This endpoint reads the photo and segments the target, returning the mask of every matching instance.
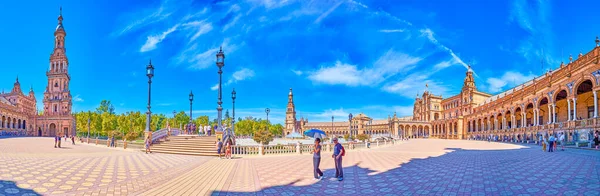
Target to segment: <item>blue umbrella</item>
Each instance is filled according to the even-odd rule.
[[[327,135],[326,134],[324,131],[317,129],[309,129],[311,130],[306,130],[304,133],[304,135],[315,138],[323,138]]]

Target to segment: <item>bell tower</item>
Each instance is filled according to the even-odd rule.
[[[54,42],[53,50],[50,56],[50,61],[48,70],[46,73],[48,81],[46,89],[45,88],[43,103],[44,101],[43,115],[40,119],[46,119],[41,122],[45,123],[42,127],[47,128],[49,136],[60,135],[58,136],[71,135],[75,133],[70,131],[74,124],[72,113],[72,99],[69,87],[70,83],[70,76],[68,71],[69,63],[66,53],[65,42],[66,33],[63,25],[62,8],[61,6],[58,18],[58,24],[54,32]]]
[[[288,133],[290,133],[294,131],[301,131],[299,130],[294,130],[294,128],[296,124],[296,117],[295,106],[293,102],[293,94],[292,89],[291,87],[288,96],[288,102],[286,111],[285,130],[283,134],[284,136]]]

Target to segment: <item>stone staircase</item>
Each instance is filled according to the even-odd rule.
[[[170,154],[190,155],[201,156],[218,156],[216,149],[216,143],[215,145],[216,137],[214,136],[170,136],[166,141],[161,141],[157,144],[153,144],[151,148],[152,152]]]

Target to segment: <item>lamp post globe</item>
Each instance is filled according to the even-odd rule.
[[[151,88],[152,78],[154,75],[154,68],[150,60],[148,65],[146,67],[146,74],[148,78],[148,102],[147,109],[148,109],[147,113],[146,128],[145,132],[151,132]]]
[[[271,109],[267,108],[265,110],[267,117],[267,132],[269,128],[269,123],[270,125],[268,118],[269,112],[270,114],[270,110]]]

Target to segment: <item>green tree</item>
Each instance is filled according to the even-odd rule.
[[[114,114],[115,107],[114,109],[114,107],[109,100],[102,100],[99,107],[96,109],[98,113],[105,113]]]
[[[370,135],[364,134],[358,134],[356,137],[357,139],[361,141],[365,141],[369,139],[370,139]]]
[[[273,141],[273,134],[266,130],[263,130],[256,132],[253,137],[253,140],[260,144],[267,145],[272,141]]]

